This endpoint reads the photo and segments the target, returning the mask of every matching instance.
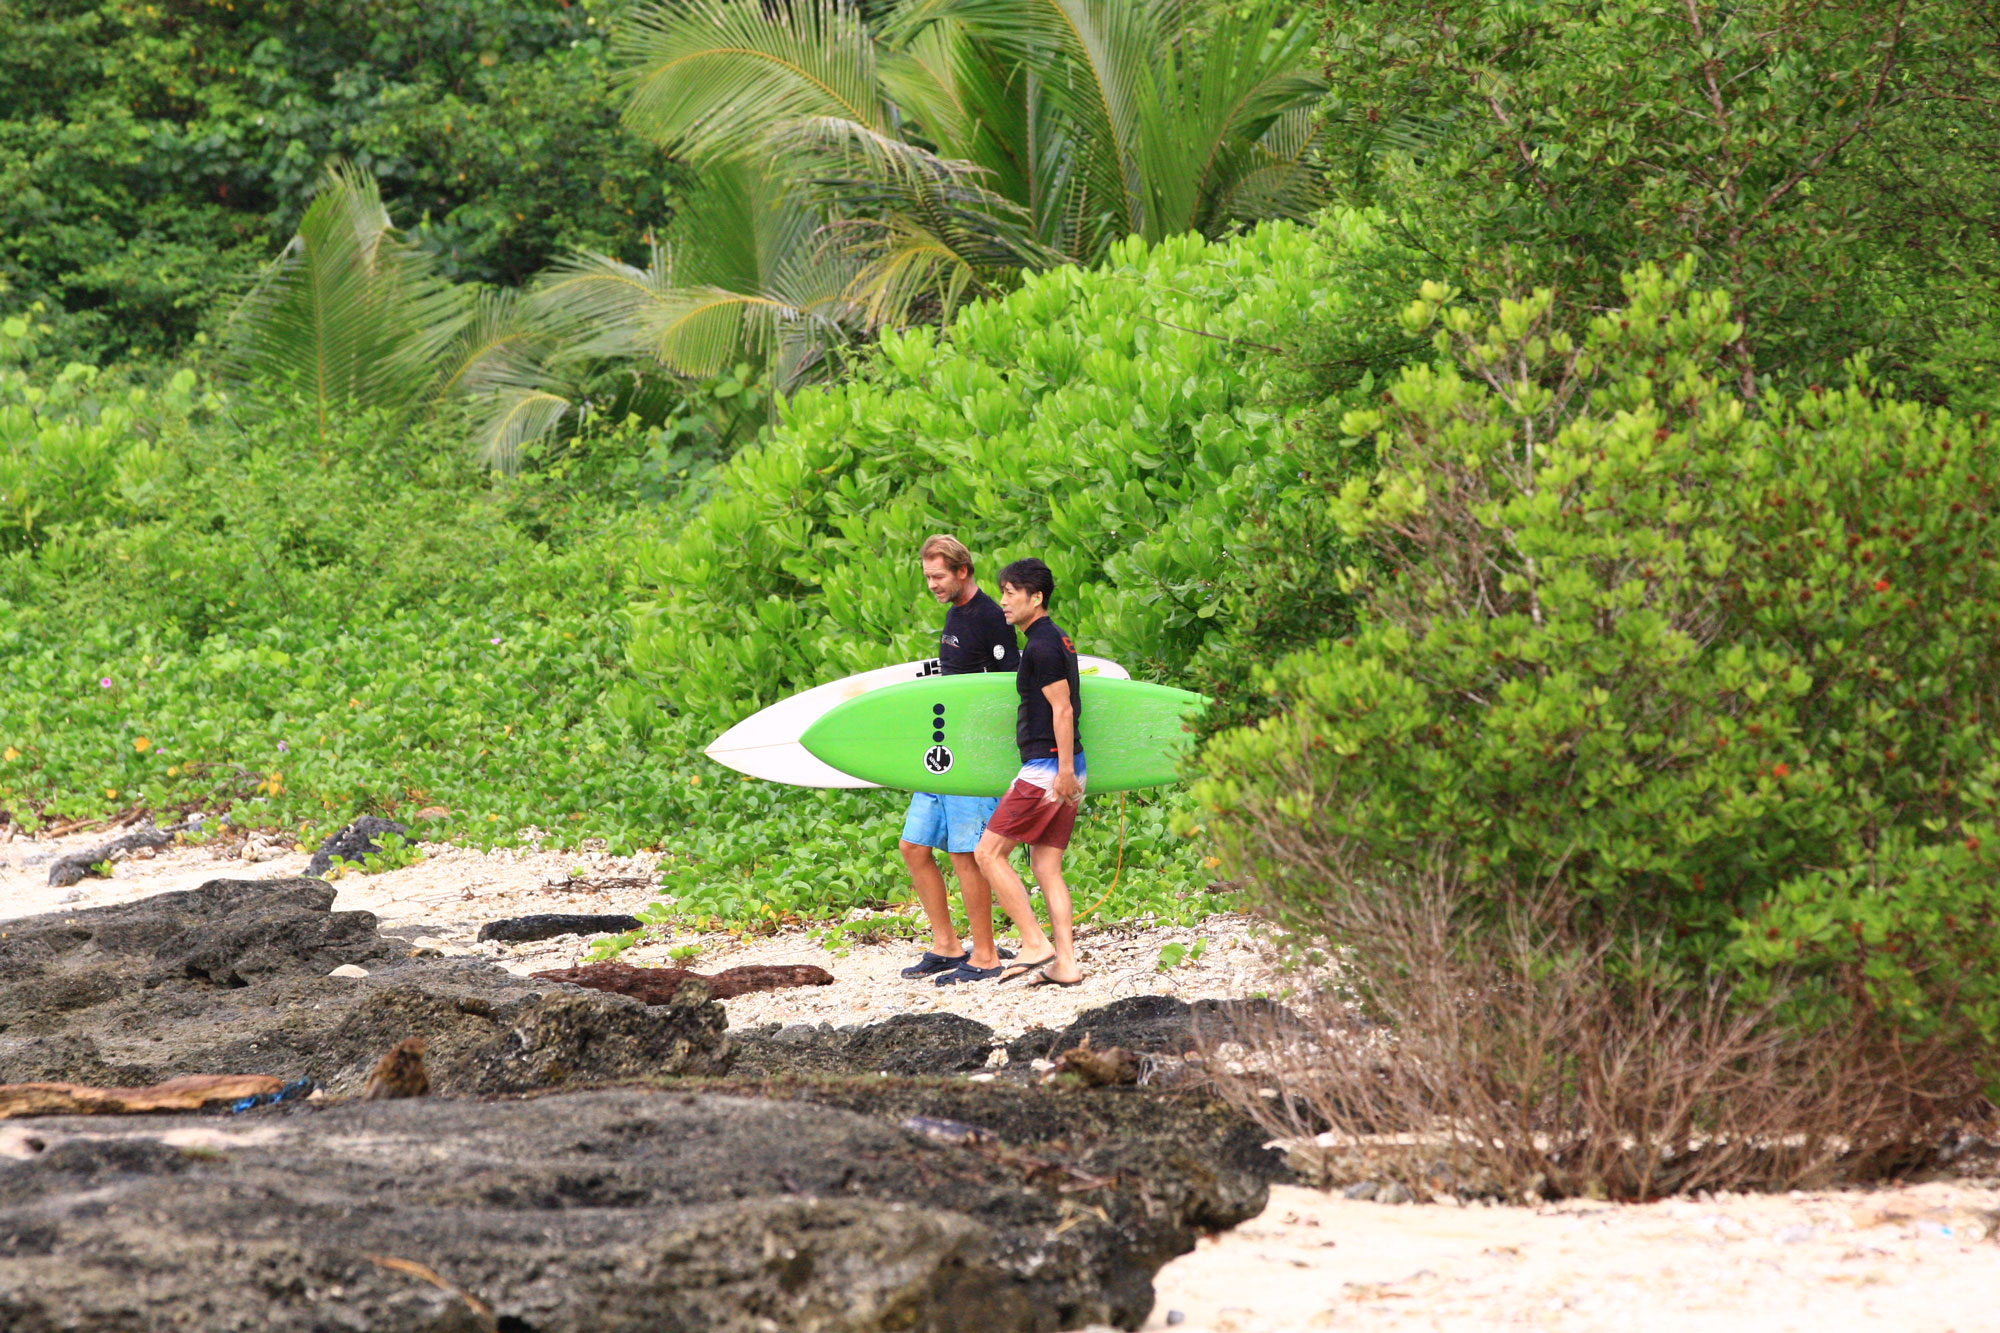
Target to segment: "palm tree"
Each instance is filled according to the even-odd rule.
[[[451,368],[437,389],[439,396],[469,398],[474,405],[474,437],[483,460],[511,469],[522,445],[576,420],[589,405],[586,388],[606,368],[632,368],[654,363],[683,378],[709,378],[746,355],[767,368],[778,389],[788,389],[829,360],[864,325],[858,307],[846,295],[855,275],[855,265],[820,236],[820,219],[792,184],[744,160],[712,162],[645,268],[598,254],[580,253],[540,276],[523,298],[506,292],[489,297],[473,325],[445,361]]]
[[[832,231],[860,266],[853,293],[874,322],[901,323],[1002,285],[1023,268],[1096,261],[1111,243],[1129,234],[1156,240],[1190,230],[1212,237],[1258,218],[1304,215],[1319,202],[1311,110],[1323,88],[1309,73],[1312,29],[1304,9],[1268,0],[1207,14],[1199,26],[1185,0],[900,0],[874,28],[845,0],[684,0],[638,11],[621,30],[617,44],[629,126],[698,164],[715,157],[756,156],[808,183]]]

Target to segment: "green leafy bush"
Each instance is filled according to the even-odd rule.
[[[1914,391],[1936,400],[1984,387],[1959,331],[1979,328],[1990,360],[2000,236],[1991,225],[2000,107],[1989,94],[2000,74],[2000,39],[1988,11],[1943,0],[1872,6],[1830,6],[1795,0],[1662,5],[1636,0],[1564,6],[1461,0],[1371,0],[1323,4],[1330,115],[1341,123],[1325,146],[1347,199],[1382,207],[1434,258],[1427,273],[1461,282],[1484,298],[1546,284],[1580,312],[1619,304],[1619,276],[1645,256],[1699,255],[1706,283],[1726,291],[1749,326],[1730,367],[1744,388],[1771,374],[1797,385],[1837,380],[1842,359],[1868,348]]]
[[[1283,917],[1319,930],[1371,895],[1440,891],[1469,949],[1518,923],[1523,904],[1560,896],[1571,940],[1629,932],[1658,943],[1661,966],[1745,977],[1747,999],[1779,994],[1801,1021],[1864,1015],[1976,1055],[1994,1077],[2000,1006],[1991,950],[2000,898],[1996,739],[2000,739],[2000,455],[1992,431],[1880,392],[1858,362],[1851,388],[1746,403],[1723,385],[1741,329],[1724,294],[1690,291],[1686,266],[1671,277],[1651,268],[1625,280],[1628,305],[1592,320],[1580,338],[1552,318],[1549,292],[1502,304],[1490,323],[1432,284],[1406,316],[1413,330],[1437,323],[1438,364],[1407,368],[1379,407],[1348,414],[1344,429],[1375,441],[1385,462],[1377,482],[1351,481],[1338,506],[1344,525],[1376,546],[1382,571],[1351,576],[1366,610],[1350,639],[1284,661],[1270,682],[1290,711],[1210,743],[1200,794],[1239,861]]]
[[[122,524],[151,511],[179,471],[181,462],[161,440],[161,424],[183,424],[192,413],[213,409],[219,400],[198,390],[196,374],[184,369],[173,374],[158,394],[136,386],[113,392],[96,366],[72,362],[44,382],[36,382],[14,362],[32,359],[37,338],[47,332],[39,308],[0,319],[0,553],[36,546],[94,526]]]
[[[1223,243],[1185,236],[1151,247],[1123,241],[1103,268],[1033,274],[1014,295],[965,308],[944,332],[923,328],[886,336],[864,372],[849,382],[789,400],[780,425],[709,478],[714,492],[682,531],[635,548],[632,664],[685,712],[714,721],[732,719],[804,685],[929,651],[939,613],[922,586],[913,553],[930,532],[955,531],[971,548],[988,579],[1006,559],[1034,553],[1048,561],[1059,580],[1055,611],[1085,651],[1115,657],[1143,675],[1182,673],[1198,646],[1230,624],[1220,587],[1240,577],[1235,550],[1250,513],[1275,504],[1296,486],[1296,466],[1287,453],[1293,416],[1312,379],[1294,351],[1309,328],[1354,319],[1344,277],[1376,248],[1368,220],[1341,214],[1313,230],[1277,223]]]

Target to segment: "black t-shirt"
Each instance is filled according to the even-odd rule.
[[[939,656],[940,674],[949,675],[1014,670],[1020,661],[1014,629],[1008,624],[998,603],[984,591],[977,591],[966,603],[949,607],[941,634]]]
[[[1052,708],[1042,688],[1058,681],[1068,681],[1074,717],[1073,755],[1083,754],[1082,712],[1077,655],[1070,637],[1045,615],[1028,628],[1017,674],[1017,688],[1020,698],[1017,716],[1017,743],[1023,761],[1058,756]]]

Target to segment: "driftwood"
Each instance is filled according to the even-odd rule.
[[[283,1086],[281,1078],[265,1075],[187,1075],[142,1088],[99,1088],[67,1083],[30,1083],[0,1084],[0,1119],[26,1116],[68,1114],[122,1114],[158,1111],[197,1110],[210,1103],[277,1093]]]
[[[752,992],[811,985],[831,985],[834,979],[825,969],[809,965],[749,965],[726,969],[710,976],[678,968],[645,968],[616,963],[601,963],[532,973],[534,979],[559,982],[631,996],[649,1005],[665,1005],[686,982],[697,981],[707,986],[711,1000],[721,1000]]]

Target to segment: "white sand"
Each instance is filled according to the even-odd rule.
[[[1482,1330],[1498,1327],[1666,1332],[1776,1330],[1828,1333],[1851,1329],[1971,1331],[2000,1329],[2000,1186],[1938,1183],[1877,1190],[1666,1201],[1648,1205],[1565,1204],[1536,1208],[1361,1203],[1294,1186],[1277,1187],[1264,1214],[1167,1265],[1156,1280],[1158,1303],[1146,1330],[1176,1328],[1182,1333],[1289,1333],[1313,1329]]]

